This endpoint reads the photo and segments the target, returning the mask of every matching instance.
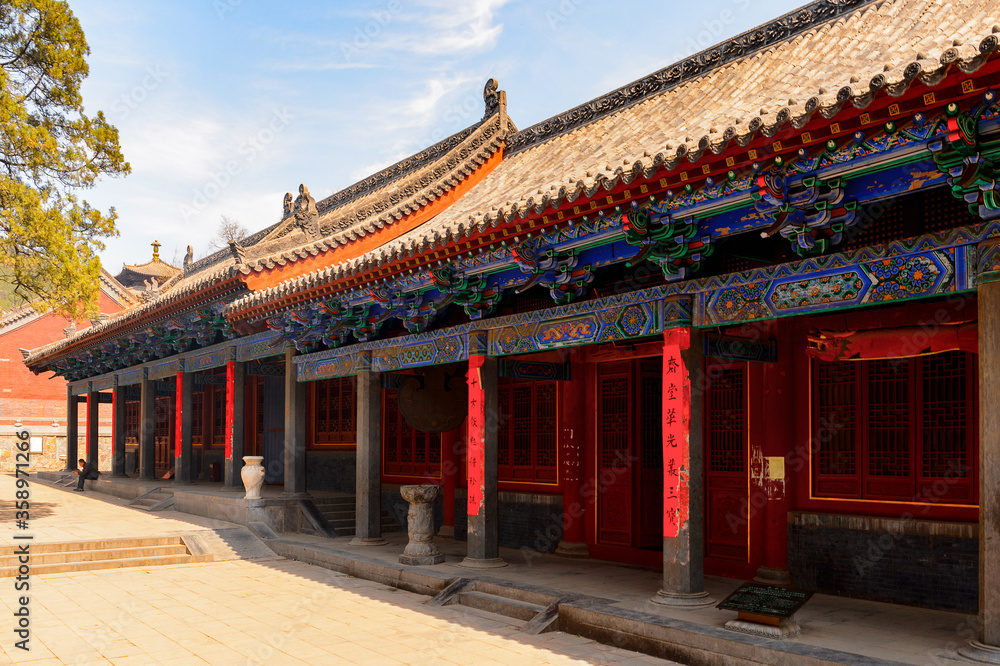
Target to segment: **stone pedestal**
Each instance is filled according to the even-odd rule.
[[[558,545],[554,553],[563,557],[576,558],[590,558],[589,546],[584,542],[572,542],[561,540]]]
[[[264,479],[265,472],[262,466],[263,456],[243,456],[244,465],[241,471],[241,476],[243,484],[246,490],[245,499],[260,499],[260,492]]]
[[[401,496],[410,503],[408,514],[408,532],[409,542],[399,558],[399,563],[407,565],[430,565],[442,563],[445,558],[433,542],[433,502],[440,488],[435,485],[407,485],[400,488]]]
[[[743,618],[731,620],[725,624],[725,628],[737,632],[777,639],[782,639],[792,637],[801,633],[801,628],[794,618],[782,618],[775,624],[759,622]]]

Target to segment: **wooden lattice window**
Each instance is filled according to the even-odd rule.
[[[643,470],[663,470],[662,410],[663,388],[662,359],[657,357],[652,359],[644,359],[638,362],[640,389],[640,413],[638,417],[641,424],[638,434],[642,458],[641,465]]]
[[[192,439],[192,445],[204,445],[204,421],[205,393],[202,391],[192,392],[192,415],[191,419]]]
[[[394,389],[386,389],[383,393],[383,468],[386,475],[397,476],[438,478],[441,474],[441,435],[436,433],[424,433],[415,430],[406,422],[398,408],[398,391]]]
[[[125,406],[125,444],[138,444],[140,413],[140,401],[136,400],[127,400]]]
[[[498,431],[498,476],[500,480],[513,481],[555,481],[557,460],[556,399],[556,382],[548,381],[501,379],[498,386],[498,397],[500,417]]]
[[[814,494],[822,497],[958,503],[974,503],[976,434],[975,421],[975,362],[968,352],[952,351],[918,358],[836,362],[813,362],[813,390]]]
[[[743,473],[746,467],[745,434],[746,417],[745,412],[744,369],[740,363],[730,367],[718,366],[711,367],[710,386],[706,393],[706,414],[710,433],[708,457],[709,472],[726,472]]]
[[[226,404],[227,394],[225,386],[212,386],[212,444],[217,445],[223,444],[225,440],[226,412]]]
[[[318,381],[313,383],[314,441],[318,444],[353,444],[356,440],[356,381],[354,377],[346,377]]]
[[[630,465],[631,450],[630,435],[632,428],[630,421],[631,382],[629,376],[612,375],[600,378],[599,390],[601,431],[599,432],[600,448],[600,467],[612,469],[628,469]]]

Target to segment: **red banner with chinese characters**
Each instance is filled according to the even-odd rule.
[[[235,361],[227,361],[226,401],[225,450],[225,460],[232,460],[234,420],[235,394]]]
[[[485,396],[481,381],[481,368],[485,361],[485,355],[470,355],[467,379],[468,387],[467,448],[467,515],[478,515],[483,502],[485,473],[483,460],[485,445]]]
[[[175,457],[179,458],[182,454],[182,433],[183,411],[183,371],[176,374],[175,413]]]
[[[676,537],[682,524],[688,520],[688,486],[690,465],[689,448],[691,389],[689,373],[680,353],[690,347],[690,328],[677,328],[664,330],[665,341],[663,351],[663,410],[662,421],[664,474],[663,509],[663,536]]]

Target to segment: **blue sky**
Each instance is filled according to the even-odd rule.
[[[124,264],[148,261],[154,238],[162,242],[161,257],[179,263],[189,243],[198,257],[204,256],[224,214],[255,231],[279,220],[283,195],[304,182],[318,200],[477,121],[483,113],[482,87],[493,76],[507,93],[509,115],[520,128],[528,127],[800,6],[801,0],[702,0],[698,2],[563,0],[379,0],[375,2],[264,2],[252,0],[177,0],[170,2],[107,0],[69,0],[90,45],[90,75],[83,87],[87,113],[102,110],[119,129],[122,149],[134,172],[126,179],[106,179],[83,197],[100,208],[117,207],[121,237],[110,239],[101,260],[113,274]]]

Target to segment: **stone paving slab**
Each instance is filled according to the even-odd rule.
[[[968,627],[977,626],[974,616],[817,594],[795,616],[803,628],[801,635],[781,642],[738,634],[722,628],[726,621],[736,618],[734,613],[710,607],[698,609],[676,609],[653,603],[650,599],[660,587],[660,571],[598,560],[570,559],[540,553],[500,549],[509,566],[477,573],[459,565],[466,553],[466,542],[438,538],[434,540],[447,558],[440,565],[404,567],[397,560],[407,541],[404,534],[386,534],[387,545],[361,548],[349,546],[350,537],[329,539],[311,535],[281,534],[279,543],[270,542],[275,551],[284,552],[281,544],[327,552],[365,564],[357,570],[376,566],[403,572],[395,577],[411,581],[416,589],[429,577],[447,580],[462,577],[487,578],[525,588],[543,589],[553,594],[568,593],[584,598],[586,608],[664,626],[672,625],[712,639],[767,646],[782,643],[792,662],[810,657],[848,664],[869,664],[878,661],[919,665],[956,663],[956,649],[967,642]],[[705,588],[716,601],[721,601],[744,581],[708,576]]]
[[[534,636],[520,634],[515,620],[454,606],[432,608],[425,605],[426,597],[291,560],[233,561],[32,577],[32,635],[30,653],[13,648],[14,638],[4,638],[0,662],[36,664],[216,664],[466,664],[669,664],[673,663],[556,632]],[[0,613],[8,615],[15,609],[13,594],[0,594]]]
[[[955,649],[964,643],[967,627],[976,620],[957,614],[816,594],[797,616],[804,633],[785,642],[800,645],[803,656],[839,653],[837,662],[866,664],[878,660],[909,664],[954,664]],[[510,566],[482,574],[513,585],[573,593],[618,616],[661,625],[691,626],[695,633],[744,643],[752,655],[754,645],[775,643],[769,639],[749,637],[725,631],[721,626],[735,615],[712,608],[679,611],[650,602],[660,583],[660,571],[595,560],[568,559],[531,552],[501,549]],[[70,516],[69,522],[42,517],[41,525],[51,536],[121,530],[133,536],[137,529],[169,534],[199,529],[204,536],[240,526],[172,511],[150,514],[121,506],[126,502],[99,493],[77,494],[49,487],[47,494],[38,483],[32,487],[41,499],[59,507],[59,516]],[[476,575],[457,565],[465,555],[465,543],[448,539],[435,540],[447,556],[444,565],[407,567],[398,564],[398,556],[407,541],[404,533],[387,534],[386,546],[359,548],[349,546],[350,537],[330,539],[311,535],[280,534],[280,541],[316,554],[326,550],[363,564],[371,572],[359,574],[397,587],[404,578],[413,584],[404,587],[432,595],[441,580]],[[741,581],[707,576],[706,588],[717,601],[727,596]],[[12,479],[0,476],[0,499],[13,495]],[[9,543],[12,530],[9,520],[0,522],[0,540]],[[91,524],[76,525],[76,518],[85,516]],[[125,521],[105,528],[106,521]],[[217,488],[205,487],[204,492],[219,492]],[[301,557],[311,562],[323,558]]]

